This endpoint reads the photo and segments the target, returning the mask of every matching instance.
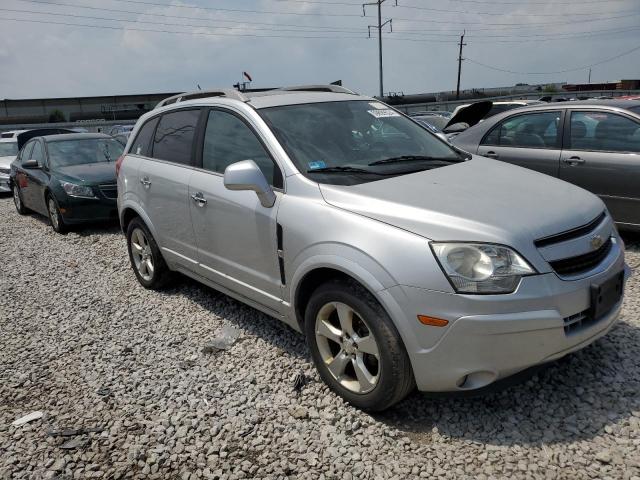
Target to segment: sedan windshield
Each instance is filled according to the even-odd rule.
[[[49,153],[49,160],[52,167],[61,167],[84,164],[108,162],[115,162],[122,153],[124,146],[115,140],[110,138],[92,138],[88,139],[79,139],[48,142],[47,148]]]
[[[452,163],[463,161],[462,155],[421,126],[378,101],[357,101],[331,102],[283,106],[266,108],[259,111],[301,173],[317,182],[350,185],[366,182],[443,166]]]
[[[18,152],[17,143],[15,142],[1,142],[0,145],[0,157],[7,156],[16,156]]]

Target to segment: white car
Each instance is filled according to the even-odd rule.
[[[18,152],[17,135],[23,131],[21,130],[12,131],[4,132],[0,134],[0,193],[6,193],[11,191],[9,181],[10,165],[15,159]]]

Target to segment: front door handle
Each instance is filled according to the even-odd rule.
[[[207,201],[204,197],[201,191],[194,194],[190,196],[196,203],[199,207],[203,207],[206,205]]]
[[[144,177],[140,179],[140,183],[145,187],[143,188],[149,189],[151,185],[151,182],[147,176]]]
[[[494,158],[498,158],[498,154],[494,151],[489,151],[484,155],[487,157]]]
[[[585,163],[585,160],[577,156],[573,156],[562,160],[564,161],[563,162],[569,165],[574,166]]]

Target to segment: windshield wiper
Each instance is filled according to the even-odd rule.
[[[356,167],[346,166],[335,166],[333,167],[327,167],[312,169],[307,170],[307,173],[361,173],[379,175],[386,175],[388,174],[373,171],[366,169]]]
[[[461,159],[441,158],[425,156],[413,155],[405,155],[403,156],[393,157],[372,162],[368,164],[368,166],[373,166],[386,164],[408,162],[421,161],[433,161],[438,162],[456,163],[462,161]]]

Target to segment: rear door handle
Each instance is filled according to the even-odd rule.
[[[496,152],[492,151],[487,151],[489,152],[486,152],[485,156],[492,158],[498,158],[499,156]]]
[[[149,189],[151,185],[151,182],[147,176],[144,177],[140,179],[140,183],[147,189]]]
[[[585,160],[577,156],[573,156],[568,158],[563,159],[563,162],[572,166],[585,163]]]
[[[206,205],[207,201],[204,197],[201,191],[194,194],[190,196],[196,203],[199,207],[203,207]]]

